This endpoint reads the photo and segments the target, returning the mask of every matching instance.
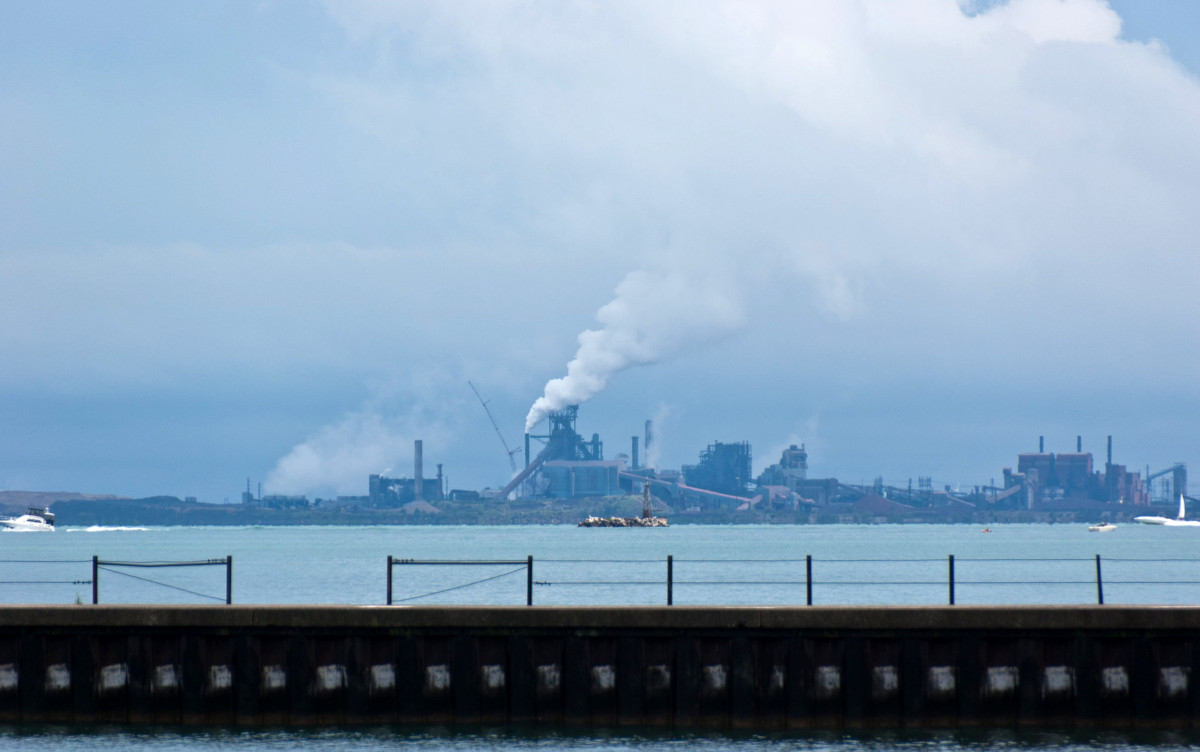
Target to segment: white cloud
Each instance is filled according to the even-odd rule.
[[[1180,345],[1200,322],[1200,257],[1191,252],[1200,228],[1200,85],[1156,46],[1122,40],[1118,15],[1102,0],[908,0],[586,2],[330,0],[302,44],[270,40],[272,62],[228,57],[229,70],[269,71],[233,98],[168,72],[209,70],[207,38],[187,64],[143,50],[136,67],[114,58],[102,75],[61,66],[42,78],[37,64],[0,70],[27,83],[7,95],[23,126],[8,130],[0,194],[20,199],[0,218],[11,241],[0,249],[0,385],[12,390],[152,383],[192,395],[214,382],[320,381],[346,414],[280,462],[297,484],[338,486],[353,457],[337,441],[372,459],[411,437],[401,409],[358,408],[363,382],[431,364],[494,375],[519,413],[574,356],[598,355],[581,397],[643,377],[610,378],[639,362],[696,382],[694,399],[718,404],[728,392],[706,392],[737,351],[738,380],[757,384],[736,420],[770,422],[779,400],[811,400],[794,414],[818,413],[821,389],[853,378],[863,394],[907,380],[965,388],[974,383],[1075,384],[1082,372],[1097,390],[1139,386],[1145,394],[1186,395],[1200,372],[1200,357]],[[731,332],[705,374],[661,360],[713,349],[708,334]],[[706,405],[672,418],[683,437]],[[297,404],[304,426],[317,425],[318,412]],[[827,436],[842,429],[821,411]]]

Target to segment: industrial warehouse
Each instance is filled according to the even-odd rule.
[[[513,478],[503,487],[472,490],[445,488],[442,464],[427,478],[422,440],[414,441],[412,477],[369,476],[367,495],[310,501],[305,497],[252,495],[248,486],[243,496],[244,506],[275,509],[336,508],[389,511],[430,522],[449,517],[464,521],[451,510],[463,506],[588,513],[607,500],[630,500],[649,490],[655,513],[679,522],[712,522],[763,521],[805,523],[944,522],[1129,520],[1153,505],[1174,504],[1187,493],[1186,467],[1182,463],[1144,474],[1113,462],[1112,437],[1108,436],[1104,462],[1098,466],[1092,453],[1083,451],[1083,437],[1077,437],[1074,452],[1047,452],[1041,437],[1036,452],[1018,453],[1016,467],[1002,468],[1003,485],[934,488],[931,478],[919,476],[902,486],[886,485],[881,477],[868,485],[847,484],[831,477],[809,478],[809,456],[803,444],[790,446],[756,477],[752,472],[752,450],[749,442],[713,442],[700,451],[697,462],[676,470],[650,466],[641,459],[650,455],[655,440],[653,423],[646,420],[643,434],[629,437],[629,450],[607,457],[599,434],[587,438],[578,431],[579,407],[573,406],[548,414],[546,434],[526,434],[523,449],[510,450],[509,457],[522,453],[528,459],[520,469],[513,459]],[[568,521],[554,515],[548,521]]]

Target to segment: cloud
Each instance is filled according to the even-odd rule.
[[[1,72],[24,83],[3,94],[17,118],[7,135],[0,194],[18,198],[0,219],[10,240],[0,251],[0,383],[12,394],[71,386],[92,393],[147,384],[201,401],[234,391],[270,391],[284,402],[298,383],[317,384],[327,398],[317,407],[295,396],[294,438],[282,448],[290,487],[338,486],[355,452],[375,457],[411,440],[406,405],[362,405],[363,384],[417,368],[448,365],[506,405],[514,428],[539,393],[552,405],[604,392],[610,408],[651,411],[667,391],[691,399],[672,420],[672,436],[710,436],[751,424],[768,447],[796,428],[796,415],[820,414],[830,456],[855,428],[828,403],[845,388],[865,402],[885,393],[899,420],[907,383],[1000,411],[987,385],[1044,393],[1079,383],[1101,395],[1151,395],[1186,406],[1200,371],[1200,356],[1177,345],[1200,321],[1200,298],[1185,291],[1200,275],[1200,257],[1190,251],[1200,230],[1200,86],[1160,46],[1122,40],[1120,18],[1103,0],[887,0],[590,2],[329,0],[322,15],[284,5],[262,6],[265,15],[304,24],[243,24],[244,43],[208,89],[180,73],[213,69],[166,54],[174,44],[86,66],[42,43],[61,26],[47,16],[29,45],[0,52]],[[502,474],[508,467],[486,425],[477,438],[451,435],[463,467],[492,451]],[[143,21],[106,10],[101,26],[82,16],[71,32],[108,50],[107,29]],[[721,424],[705,425],[732,389],[746,390]],[[302,43],[255,29],[306,28]],[[197,36],[192,61],[221,52]],[[1170,368],[1145,367],[1170,353]]]

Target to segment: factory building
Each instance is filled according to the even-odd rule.
[[[1112,462],[1112,437],[1108,436],[1107,462],[1103,473],[1093,468],[1093,454],[1082,451],[1082,437],[1077,437],[1076,451],[1072,453],[1051,453],[1045,451],[1044,437],[1039,437],[1039,451],[1019,454],[1015,473],[1010,466],[1003,469],[1005,492],[1000,496],[1016,500],[1018,507],[1033,510],[1049,507],[1090,502],[1130,504],[1136,506],[1149,505],[1149,497],[1140,475]]]
[[[767,500],[771,507],[778,507],[804,505],[818,505],[823,506],[833,502],[839,494],[839,484],[836,478],[816,479],[807,479],[808,457],[804,443],[798,446],[793,444],[783,451],[779,462],[766,468],[757,478],[757,484],[769,493]]]
[[[438,464],[436,478],[425,479],[423,469],[423,441],[419,439],[414,441],[414,473],[412,478],[393,478],[375,474],[369,475],[369,490],[368,497],[370,506],[378,508],[390,508],[403,506],[416,502],[424,502],[443,499],[443,480],[442,465]]]
[[[421,495],[417,494],[417,480],[412,478],[392,478],[372,473],[369,477],[369,506],[377,508],[390,508],[399,507],[414,501],[434,499],[438,499],[439,481],[435,479],[424,479],[420,481]]]
[[[521,488],[521,495],[527,497],[571,498],[575,497],[613,495],[619,493],[619,473],[624,464],[618,461],[604,462],[603,445],[597,433],[586,441],[576,430],[578,407],[573,405],[548,414],[549,433],[545,435],[525,434],[525,457],[529,459],[528,464],[500,491],[499,498],[507,498],[509,494]],[[530,450],[534,442],[542,442],[544,446],[535,457]]]
[[[546,480],[545,495],[554,498],[596,497],[618,495],[622,493],[619,482],[619,474],[622,464],[617,461],[570,461],[554,460],[545,462],[542,467],[542,477]]]
[[[729,443],[713,442],[701,453],[699,463],[695,465],[683,465],[682,470],[686,485],[695,488],[733,496],[744,496],[751,481],[751,448],[748,442]]]

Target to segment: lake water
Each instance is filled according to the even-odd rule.
[[[1110,533],[1092,533],[1083,525],[998,525],[985,532],[975,525],[786,526],[675,526],[663,529],[583,529],[571,526],[517,527],[249,527],[235,528],[65,529],[50,533],[0,533],[0,603],[70,603],[91,600],[91,556],[114,562],[194,561],[233,557],[233,602],[244,604],[384,604],[388,556],[419,560],[534,560],[534,604],[660,604],[666,601],[666,555],[674,556],[675,604],[804,604],[807,556],[813,556],[813,597],[816,604],[945,604],[948,599],[948,556],[955,556],[955,599],[958,604],[1020,603],[1085,604],[1097,601],[1096,556],[1101,558],[1104,600],[1110,604],[1200,604],[1200,529],[1123,525]],[[1200,735],[1182,732],[1125,733],[1110,731],[1057,733],[1006,730],[893,733],[750,735],[625,730],[574,732],[511,729],[153,730],[0,727],[0,750],[229,750],[553,749],[706,750],[905,750],[1160,749],[1200,747]],[[415,604],[451,603],[517,605],[525,603],[526,576],[523,563],[491,566],[395,566],[394,597]],[[225,600],[224,567],[136,569],[105,565],[99,575],[101,603],[205,603]]]
[[[997,525],[985,533],[977,525],[688,526],[645,529],[585,529],[572,526],[184,527],[131,530],[64,529],[51,533],[0,533],[0,603],[68,603],[91,600],[91,556],[107,561],[182,561],[233,558],[233,602],[264,604],[383,604],[386,600],[387,556],[419,560],[534,560],[534,601],[536,605],[666,603],[666,556],[673,555],[675,604],[804,604],[807,556],[812,556],[813,599],[816,604],[947,604],[949,556],[955,556],[955,603],[1096,603],[1096,555],[1100,555],[1105,603],[1168,604],[1200,603],[1200,530],[1129,524],[1107,533],[1090,533],[1084,525]],[[492,566],[395,566],[394,596],[397,602],[517,605],[525,603],[526,579],[524,563]],[[225,567],[135,569],[104,565],[99,578],[101,603],[200,603],[225,600]]]

